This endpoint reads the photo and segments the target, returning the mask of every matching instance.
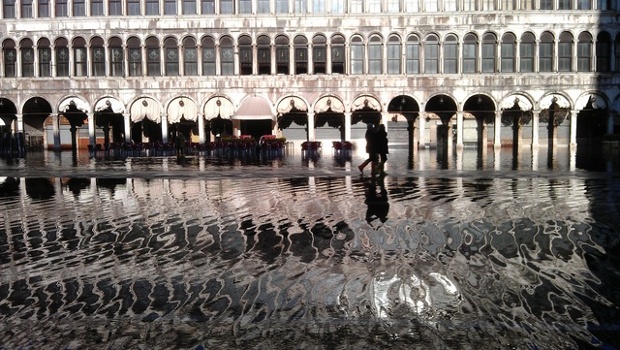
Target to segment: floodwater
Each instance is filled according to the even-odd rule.
[[[21,160],[0,160],[0,331],[0,349],[591,349],[616,349],[620,348],[620,179],[615,158],[581,157],[561,148],[554,152],[527,150],[517,156],[508,150],[481,154],[469,149],[442,155],[436,150],[423,150],[410,157],[405,147],[392,143],[387,177],[373,177],[356,170],[365,154],[337,155],[325,144],[320,154],[304,155],[295,146],[285,154],[255,158],[236,155],[111,159],[66,153],[34,153]]]

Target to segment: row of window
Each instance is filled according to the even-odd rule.
[[[353,35],[346,45],[344,36],[337,34],[328,39],[324,35],[316,34],[310,43],[304,35],[296,35],[291,43],[286,35],[276,35],[274,42],[266,35],[260,35],[254,43],[249,35],[241,35],[236,42],[229,36],[223,36],[217,40],[210,36],[203,37],[199,43],[194,37],[187,37],[179,41],[171,36],[161,41],[155,37],[148,37],[143,44],[138,37],[130,37],[124,44],[119,37],[111,37],[106,43],[102,37],[93,37],[88,44],[84,38],[76,37],[70,43],[64,36],[56,39],[53,46],[48,38],[38,39],[36,47],[31,39],[22,39],[18,44],[10,38],[2,42],[2,72],[4,77],[131,76],[185,76],[301,74],[429,74],[543,72],[620,72],[620,34],[613,40],[608,32],[600,32],[595,41],[589,32],[580,33],[576,40],[570,32],[562,32],[556,37],[552,32],[543,32],[539,38],[527,31],[518,38],[512,33],[505,33],[500,38],[494,33],[488,32],[480,38],[474,33],[466,34],[460,42],[455,34],[449,34],[441,41],[438,35],[431,34],[422,39],[417,35],[409,35],[404,42],[396,35],[389,36],[386,43],[380,35],[372,35],[365,41],[361,35]]]
[[[140,16],[216,14],[304,14],[383,13],[381,12],[394,13],[477,11],[551,10],[597,10],[604,11],[620,9],[620,0],[87,0],[3,0],[2,18],[36,18],[59,17],[110,16]]]

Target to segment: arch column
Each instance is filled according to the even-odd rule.
[[[539,126],[540,112],[539,110],[535,110],[533,111],[532,122],[532,141],[531,145],[533,149],[535,149],[539,147]]]
[[[88,116],[88,123],[89,141],[90,145],[94,147],[96,146],[95,124],[95,122],[94,113],[89,113]]]
[[[131,142],[131,114],[127,113],[125,114],[123,114],[124,120],[124,136],[126,144]]]
[[[418,148],[421,148],[426,147],[425,133],[426,125],[426,114],[423,110],[419,113],[418,120],[418,129],[419,133]]]
[[[53,128],[53,132],[54,150],[56,151],[61,151],[60,128],[59,118],[58,114],[49,114],[52,119]]]
[[[501,148],[501,112],[499,111],[495,111],[494,133],[494,148]]]
[[[13,129],[15,130],[19,133],[20,132],[24,132],[23,115],[22,113],[16,115],[16,121],[15,119],[16,125],[17,126]]]
[[[203,145],[206,141],[205,128],[205,121],[203,113],[198,113],[197,117],[199,137],[199,143]]]
[[[462,148],[464,147],[463,142],[463,111],[457,111],[457,143],[456,147],[458,148]]]
[[[346,111],[345,113],[344,111],[344,129],[345,127],[344,134],[344,141],[351,141],[351,117],[352,113],[350,111]]]
[[[577,145],[576,137],[577,133],[577,117],[578,111],[574,110],[571,110],[570,115],[570,131],[569,140],[570,138],[569,146],[571,149],[576,147]]]
[[[315,119],[315,113],[309,111],[307,114],[307,137],[308,141],[314,141],[316,140]]]
[[[164,113],[162,113],[161,116],[161,121],[162,139],[162,143],[166,144],[168,141],[168,122],[167,115]]]

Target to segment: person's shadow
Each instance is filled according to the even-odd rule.
[[[366,217],[366,221],[370,223],[378,218],[383,223],[387,222],[387,218],[389,211],[389,207],[388,194],[384,182],[384,177],[380,176],[374,176],[370,179],[366,181],[365,188],[365,203],[367,206]]]

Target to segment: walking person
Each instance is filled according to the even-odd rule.
[[[379,157],[379,161],[375,169],[375,173],[378,173],[382,175],[385,175],[384,167],[387,160],[387,155],[389,152],[388,147],[388,143],[387,132],[384,124],[379,124],[375,133],[375,139],[374,143],[375,151]]]
[[[377,159],[377,154],[375,148],[375,132],[374,125],[368,122],[365,135],[366,145],[366,151],[368,154],[368,158],[362,163],[358,167],[359,171],[363,173],[364,168],[371,163],[371,168],[374,175],[374,169],[376,165]]]

